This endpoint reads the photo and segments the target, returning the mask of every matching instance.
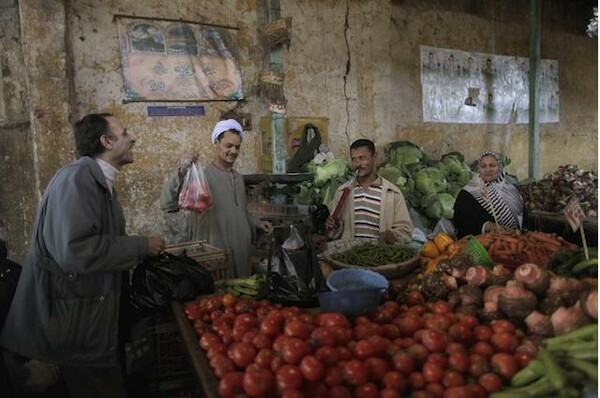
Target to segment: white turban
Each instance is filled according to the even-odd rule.
[[[234,130],[238,132],[241,138],[243,139],[243,129],[241,125],[237,121],[233,119],[223,120],[218,122],[215,126],[213,130],[211,138],[213,143],[216,143],[217,139],[221,134],[230,130]]]

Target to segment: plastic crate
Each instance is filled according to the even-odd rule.
[[[158,323],[153,325],[150,329],[154,351],[154,367],[153,376],[151,380],[150,388],[155,397],[160,398],[188,397],[190,398],[198,396],[198,391],[189,361],[187,356],[187,352],[176,323],[172,322]]]
[[[229,269],[232,255],[230,249],[221,249],[211,245],[203,241],[190,241],[166,246],[165,252],[176,255],[184,255],[193,259],[206,268],[211,274],[215,282],[227,279],[228,269]]]

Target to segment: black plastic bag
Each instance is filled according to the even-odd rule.
[[[269,300],[290,306],[309,307],[319,307],[317,293],[326,290],[326,284],[319,265],[316,252],[309,233],[305,225],[293,225],[279,233],[282,229],[275,229],[274,240],[268,267],[267,282]]]
[[[130,305],[136,310],[142,313],[147,314],[162,310],[169,306],[172,301],[185,301],[192,300],[199,295],[214,293],[214,281],[211,274],[200,264],[193,259],[185,256],[178,256],[166,253],[156,257],[149,257],[141,264],[136,267],[133,273],[131,285],[129,292]]]

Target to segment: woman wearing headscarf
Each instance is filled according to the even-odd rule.
[[[516,187],[506,181],[500,156],[494,152],[485,152],[479,158],[478,173],[459,193],[454,204],[454,218],[453,222],[456,229],[456,235],[459,239],[469,234],[476,235],[492,231],[509,232],[522,228],[523,218],[523,200]]]

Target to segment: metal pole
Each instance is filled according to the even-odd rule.
[[[539,126],[539,74],[541,54],[541,0],[530,0],[530,22],[529,55],[530,66],[529,77],[529,173],[529,179],[536,180],[540,178],[540,149]]]

